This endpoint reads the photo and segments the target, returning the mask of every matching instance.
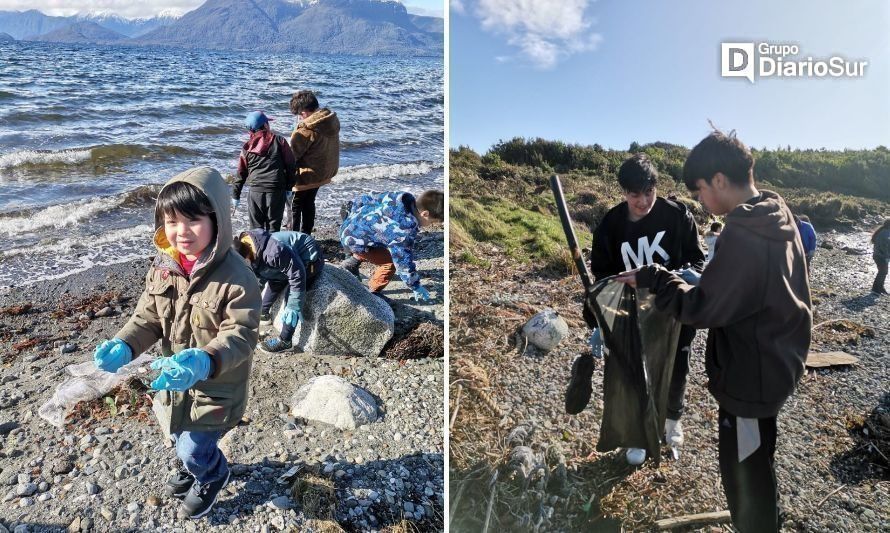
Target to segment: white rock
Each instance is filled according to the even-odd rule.
[[[351,274],[335,266],[326,265],[322,273],[314,281],[305,298],[301,318],[294,333],[293,344],[298,351],[328,355],[361,355],[367,357],[377,357],[393,335],[395,317],[391,307],[381,299],[373,295]],[[284,306],[280,308],[273,325],[280,331]]]
[[[523,327],[522,332],[528,342],[545,352],[548,352],[557,346],[568,334],[569,330],[565,320],[560,317],[557,312],[551,309],[545,309],[532,317]]]
[[[378,417],[378,407],[375,399],[366,391],[351,384],[343,378],[333,375],[326,375],[313,378],[297,390],[291,401],[291,412],[293,416],[316,422],[331,425],[342,430],[353,430],[359,426],[376,421]]]

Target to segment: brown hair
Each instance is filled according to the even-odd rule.
[[[444,194],[442,191],[434,190],[427,190],[418,197],[416,201],[418,211],[423,211],[425,210],[429,212],[429,217],[437,221],[444,221]]]

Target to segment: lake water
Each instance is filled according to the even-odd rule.
[[[170,177],[195,165],[210,165],[225,175],[235,173],[240,147],[248,136],[242,125],[245,114],[261,108],[274,120],[272,129],[288,137],[295,123],[287,105],[293,92],[306,88],[315,90],[322,105],[336,111],[341,121],[341,169],[333,183],[320,189],[317,201],[319,222],[336,221],[341,203],[364,192],[394,190],[416,192],[444,186],[444,138],[443,61],[429,58],[371,58],[293,54],[259,55],[248,53],[15,42],[0,45],[0,240],[0,286],[19,286],[80,272],[94,265],[121,262],[151,254],[152,210],[159,187]],[[234,221],[235,230],[247,229],[246,211],[241,207]]]

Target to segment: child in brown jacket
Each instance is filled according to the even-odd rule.
[[[94,352],[94,362],[99,369],[114,372],[160,340],[160,350],[164,356],[152,362],[152,368],[161,372],[150,386],[157,391],[154,408],[164,433],[176,439],[176,452],[185,467],[167,481],[167,495],[183,499],[183,512],[191,518],[198,519],[209,512],[229,478],[228,462],[216,444],[224,433],[238,424],[245,410],[252,355],[258,339],[260,292],[255,276],[243,259],[232,250],[232,231],[228,205],[228,188],[217,170],[205,167],[191,169],[172,178],[159,193],[155,213],[156,231],[154,237],[157,254],[146,276],[146,288],[139,300],[134,314],[113,339],[101,343]]]

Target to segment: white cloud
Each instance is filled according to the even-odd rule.
[[[458,14],[465,14],[465,8],[462,0],[450,0],[449,3],[451,11]]]
[[[140,2],[134,2],[130,0],[0,0],[0,10],[21,10],[36,9],[48,15],[61,16],[68,16],[80,13],[84,14],[92,12],[111,13],[119,15],[126,18],[151,17],[163,12],[181,14],[194,9],[204,3],[205,0],[144,0]]]
[[[509,44],[518,48],[527,59],[540,68],[552,68],[561,60],[572,54],[595,49],[603,37],[589,30],[594,21],[585,15],[591,0],[476,0],[474,12],[480,20],[483,28],[494,33],[505,36]],[[452,0],[451,5],[453,10],[457,3],[463,11],[464,6],[461,0]]]

